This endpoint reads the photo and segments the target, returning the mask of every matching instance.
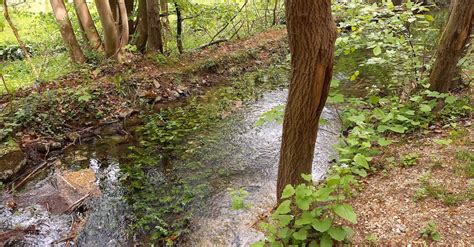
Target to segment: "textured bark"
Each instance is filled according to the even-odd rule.
[[[125,0],[126,9],[127,15],[129,19],[128,21],[129,29],[129,35],[133,35],[133,34],[135,31],[136,25],[136,21],[135,21],[131,18],[130,18],[134,12],[135,1],[133,0]]]
[[[181,9],[178,3],[176,2],[175,1],[175,6],[177,18],[177,32],[176,39],[177,37],[176,43],[177,41],[177,47],[180,54],[182,54],[184,49],[183,50],[182,35],[182,23],[183,21],[181,13]]]
[[[469,41],[474,22],[474,2],[471,0],[455,0],[452,7],[448,22],[441,36],[436,55],[436,59],[430,75],[430,90],[441,92],[446,92],[453,88],[456,84],[453,79],[456,77],[457,71],[457,64],[462,55],[465,48]]]
[[[126,7],[125,2],[124,0],[117,0],[120,12],[119,14],[120,14],[121,39],[120,46],[121,48],[128,44],[129,36],[129,29],[128,16]]]
[[[77,40],[75,35],[63,0],[50,0],[50,1],[56,21],[57,21],[60,27],[60,32],[64,42],[69,51],[71,59],[76,63],[85,63],[86,59]]]
[[[102,50],[103,48],[101,39],[97,31],[96,27],[92,18],[86,2],[85,0],[74,0],[74,6],[80,26],[84,34],[84,36],[88,41],[91,48],[97,50]]]
[[[147,50],[153,52],[159,52],[163,53],[163,44],[161,27],[160,14],[159,9],[158,0],[146,0],[147,4],[147,9],[148,29]]]
[[[277,197],[280,201],[282,191],[287,184],[295,185],[304,182],[300,174],[311,174],[315,146],[319,124],[319,119],[327,98],[332,74],[336,33],[336,27],[331,12],[331,0],[306,1],[296,0],[286,0],[286,16],[292,64],[292,76],[289,88],[289,95],[285,113],[277,186]]]
[[[164,15],[161,19],[161,21],[164,31],[169,32],[171,31],[169,19],[168,16],[169,18],[168,0],[160,0],[160,13]]]
[[[139,51],[144,52],[146,48],[146,44],[148,37],[148,26],[147,7],[146,0],[139,0],[138,10],[137,25],[135,38],[134,43]]]
[[[120,60],[120,42],[117,27],[113,17],[113,15],[108,1],[100,0],[95,0],[96,5],[97,9],[104,32],[104,43],[106,56],[110,58],[113,57],[118,60]]]
[[[26,47],[19,34],[18,30],[12,21],[9,14],[7,0],[3,0],[3,7],[4,15],[5,19],[9,25],[17,41],[28,64],[29,64],[36,79],[37,81],[39,78],[39,74],[36,69],[36,68],[33,63],[32,64],[31,58]]]

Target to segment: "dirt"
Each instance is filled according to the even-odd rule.
[[[399,143],[383,150],[382,154],[376,160],[382,170],[361,181],[363,189],[350,201],[358,215],[358,222],[354,227],[353,243],[357,245],[365,245],[372,244],[380,246],[393,245],[426,244],[468,246],[474,244],[474,219],[472,213],[474,209],[473,192],[474,180],[472,173],[474,146],[472,142],[474,133],[469,119],[455,129],[447,129],[438,126],[427,131],[399,139]],[[420,232],[427,228],[428,222],[435,222],[436,230],[441,236],[441,241],[435,241],[429,236],[422,237]],[[415,164],[402,166],[404,158],[413,153],[417,154],[418,158]],[[435,185],[439,193],[431,194],[422,193],[427,184]],[[439,139],[443,140],[452,139],[453,143],[446,145],[435,143]],[[464,160],[459,158],[460,152],[471,157]],[[442,197],[442,192],[453,197]],[[391,157],[395,158],[393,162],[386,161]]]

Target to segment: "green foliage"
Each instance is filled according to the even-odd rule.
[[[410,167],[416,165],[420,156],[419,154],[415,153],[410,153],[402,157],[401,164],[404,167]]]
[[[243,209],[248,208],[251,206],[245,203],[245,199],[248,197],[249,193],[244,189],[235,190],[229,189],[228,192],[231,198],[232,209],[235,210],[239,210]]]
[[[435,241],[440,241],[441,239],[441,234],[437,231],[436,227],[436,223],[434,221],[430,221],[420,232],[421,237]]]
[[[446,187],[437,181],[433,180],[430,174],[423,174],[419,179],[420,183],[420,187],[415,191],[413,198],[417,201],[425,199],[429,197],[439,200],[448,206],[452,206],[457,205],[461,202],[469,199],[469,191],[465,193],[452,193],[447,191]]]
[[[266,234],[266,238],[253,246],[258,246],[266,243],[275,246],[300,245],[306,243],[311,243],[323,245],[330,245],[335,241],[341,241],[348,240],[354,232],[342,222],[356,224],[356,216],[352,207],[342,202],[345,197],[345,190],[355,181],[353,175],[341,173],[340,175],[336,174],[328,178],[328,182],[318,187],[307,184],[301,184],[295,187],[288,185],[285,188],[282,195],[283,200],[271,216],[270,222],[261,224],[261,228],[265,230]],[[311,176],[303,175],[304,179],[311,181]]]

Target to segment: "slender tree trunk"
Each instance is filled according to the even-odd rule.
[[[147,40],[148,38],[148,26],[147,7],[146,0],[139,0],[138,10],[137,25],[136,35],[135,38],[134,43],[137,47],[137,49],[141,52],[145,52]]]
[[[109,1],[99,0],[95,0],[96,5],[97,9],[104,32],[104,40],[105,52],[107,57],[113,57],[118,60],[120,60],[120,42],[117,27],[113,17],[112,11],[109,4]]]
[[[148,31],[147,50],[153,52],[159,52],[163,53],[163,44],[161,27],[159,7],[157,0],[146,0],[147,4]]]
[[[135,32],[136,25],[136,21],[135,21],[131,18],[130,18],[134,12],[135,1],[133,0],[125,0],[126,9],[127,14],[129,21],[128,19],[129,31],[129,35],[133,35]]]
[[[272,25],[277,25],[279,23],[278,12],[278,8],[279,0],[275,0],[275,2],[273,10],[273,21]]]
[[[4,16],[12,31],[18,43],[27,62],[30,66],[32,70],[33,75],[34,75],[36,80],[40,79],[39,78],[39,74],[36,69],[36,68],[32,62],[31,58],[26,47],[24,43],[19,35],[18,29],[16,28],[11,19],[9,14],[7,0],[3,0],[3,6]]]
[[[120,12],[121,31],[121,40],[120,44],[121,48],[127,45],[129,40],[129,27],[127,11],[126,7],[125,2],[124,0],[117,0]]]
[[[102,42],[88,8],[87,4],[85,0],[74,0],[74,5],[75,9],[79,22],[81,28],[83,32],[85,37],[88,41],[91,48],[97,50],[103,50]]]
[[[277,186],[277,197],[279,201],[283,190],[288,183],[294,185],[304,182],[300,174],[311,174],[315,146],[319,124],[319,119],[327,98],[332,74],[336,33],[336,27],[331,12],[331,0],[306,1],[296,0],[286,0],[286,15],[289,40],[291,54],[292,76],[289,88],[289,95],[285,113]]]
[[[161,22],[164,30],[169,33],[171,29],[170,26],[169,17],[168,0],[160,0],[160,13],[166,15],[161,18]]]
[[[175,6],[177,18],[177,47],[180,54],[184,53],[183,52],[182,31],[182,24],[183,20],[182,19],[181,10],[179,5],[176,1],[175,3]]]
[[[69,51],[72,60],[76,63],[83,63],[87,60],[83,53],[74,33],[71,22],[70,22],[66,8],[63,0],[50,0],[54,15],[60,27],[60,32],[62,36],[63,40]]]
[[[454,0],[448,22],[441,36],[436,55],[436,59],[430,75],[430,90],[441,92],[446,92],[456,86],[454,79],[457,73],[457,64],[463,53],[465,46],[468,44],[474,23],[474,2],[471,0]]]

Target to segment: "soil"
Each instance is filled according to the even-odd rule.
[[[474,219],[472,215],[474,208],[473,194],[474,190],[474,180],[472,172],[474,164],[472,158],[474,147],[472,142],[474,133],[469,119],[461,124],[455,131],[450,131],[441,127],[436,127],[423,133],[419,133],[399,139],[399,143],[384,150],[375,162],[380,164],[383,170],[361,181],[363,188],[358,195],[350,200],[358,216],[358,222],[354,227],[353,243],[357,245],[365,245],[372,244],[380,246],[417,244],[422,245],[427,244],[469,246],[474,243]],[[435,222],[436,230],[441,236],[441,241],[435,241],[429,236],[422,237],[420,232],[426,228],[429,222]],[[415,164],[403,166],[403,161],[407,155],[417,154],[418,158]],[[453,139],[453,143],[446,145],[436,143],[432,140],[444,140]],[[426,193],[427,184],[435,186],[437,192]],[[393,162],[386,162],[389,157],[395,158]]]

